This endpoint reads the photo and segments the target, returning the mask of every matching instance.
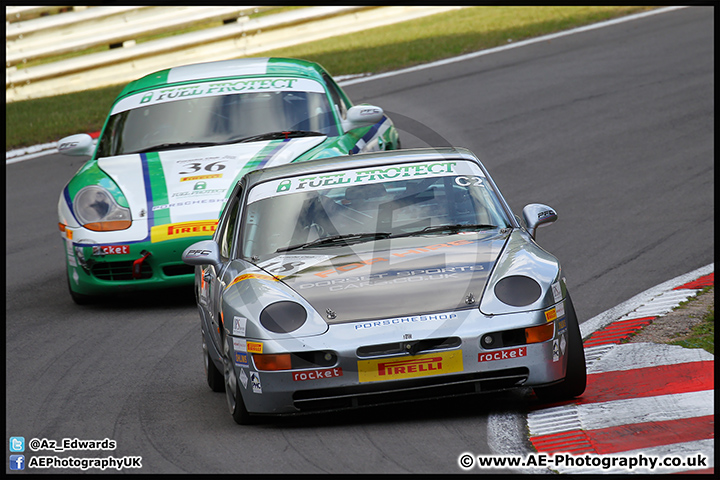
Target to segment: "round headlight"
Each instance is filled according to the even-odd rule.
[[[524,276],[510,276],[504,278],[497,283],[494,290],[497,298],[504,303],[513,306],[520,307],[529,305],[533,303],[540,297],[542,290],[539,284],[531,278]]]
[[[280,301],[265,307],[260,316],[260,322],[263,327],[272,332],[277,333],[289,333],[298,329],[304,324],[307,318],[307,313],[304,307],[297,303],[290,301]]]
[[[105,188],[94,185],[82,188],[76,195],[73,202],[73,210],[78,220],[88,229],[98,231],[119,230],[129,228],[131,224],[131,219],[130,210],[117,204],[114,198]]]

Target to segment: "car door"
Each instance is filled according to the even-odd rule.
[[[221,345],[223,323],[222,312],[222,294],[225,287],[224,275],[233,256],[235,243],[238,236],[237,228],[240,214],[240,194],[242,189],[239,185],[230,197],[228,203],[221,216],[214,238],[219,247],[219,255],[222,263],[219,272],[211,265],[205,266],[202,271],[203,279],[203,290],[201,295],[205,297],[211,323],[211,333],[216,344]]]

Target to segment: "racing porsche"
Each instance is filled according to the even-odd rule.
[[[354,105],[320,64],[287,58],[251,58],[182,66],[153,73],[128,84],[114,101],[96,145],[90,135],[80,134],[64,138],[57,145],[62,154],[92,156],[61,191],[58,208],[60,233],[63,239],[70,295],[80,305],[108,293],[189,285],[193,283],[193,269],[182,262],[181,253],[189,244],[211,237],[228,195],[239,178],[249,170],[287,163],[366,152],[398,149],[400,144],[396,129],[381,108],[371,105]]]
[[[538,397],[554,401],[582,395],[586,384],[585,360],[578,322],[558,260],[535,243],[536,229],[558,219],[555,210],[543,204],[529,204],[522,210],[523,219],[514,215],[483,164],[467,149],[449,147],[356,155],[345,160],[325,159],[249,172],[235,185],[212,238],[187,247],[182,260],[196,268],[195,291],[200,319],[206,380],[213,391],[225,391],[230,413],[238,424],[252,423],[263,415],[298,414],[532,386]]]

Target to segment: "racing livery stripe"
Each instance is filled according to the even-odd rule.
[[[74,210],[69,191],[69,183],[63,190],[63,195],[68,206],[68,208],[75,221],[79,224],[81,224],[81,223],[77,218],[74,213]]]
[[[278,281],[279,277],[261,274],[254,274],[244,274],[240,275],[235,278],[229,283],[225,289],[226,290],[232,286],[244,280],[249,279],[254,279],[274,281]]]
[[[153,226],[171,222],[170,213],[168,209],[154,211],[153,207],[156,203],[161,205],[169,203],[165,177],[161,162],[159,160],[159,155],[156,151],[152,153],[141,154],[141,158],[145,188],[148,208],[148,231]]]
[[[237,176],[239,178],[249,171],[260,169],[282,149],[286,146],[287,139],[281,140],[273,140],[265,147],[245,165]]]
[[[361,148],[359,144],[365,145],[376,135],[381,127],[387,123],[387,117],[383,117],[381,121],[373,125],[366,134],[361,137],[353,148],[352,150],[352,154],[356,154],[356,153],[360,152]]]

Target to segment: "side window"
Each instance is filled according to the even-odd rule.
[[[348,106],[346,104],[342,94],[339,91],[337,86],[333,80],[327,75],[323,73],[323,78],[327,86],[332,100],[333,106],[339,116],[342,120],[346,119]]]
[[[236,236],[236,231],[240,201],[239,203],[239,195],[234,195],[227,207],[227,208],[219,226],[216,239],[220,247],[220,254],[223,259],[229,259],[231,256]]]

